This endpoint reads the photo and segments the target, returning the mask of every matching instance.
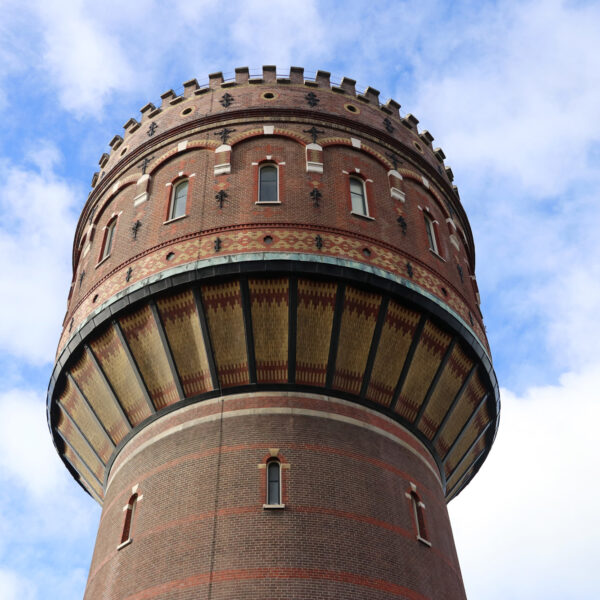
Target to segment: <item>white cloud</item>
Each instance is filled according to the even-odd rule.
[[[4,600],[34,600],[35,596],[35,590],[33,585],[27,579],[12,571],[6,569],[0,568],[0,597]]]
[[[597,438],[595,426],[600,420],[600,365],[596,364],[582,372],[562,375],[559,385],[532,388],[519,397],[504,389],[501,423],[496,443],[486,463],[471,483],[449,506],[460,561],[469,597],[491,600],[516,600],[577,598],[583,600],[596,598],[600,580],[597,568],[597,541],[600,535],[600,484],[597,479]]]
[[[233,51],[234,58],[241,64],[259,68],[262,64],[274,64],[283,69],[292,64],[302,66],[305,60],[313,60],[321,56],[327,56],[330,45],[325,24],[315,1],[295,0],[274,3],[270,0],[257,0],[253,2],[241,2],[237,7],[237,15],[230,27],[230,36],[237,43]]]
[[[65,181],[54,174],[53,167],[58,157],[57,148],[38,142],[39,146],[35,158],[37,163],[30,168],[15,166],[8,162],[0,163],[0,210],[2,217],[0,224],[0,294],[3,299],[3,317],[0,321],[0,350],[35,364],[43,364],[52,360],[59,335],[61,321],[66,309],[66,297],[70,280],[71,246],[76,222],[74,209],[80,202],[74,189]]]
[[[130,90],[136,83],[136,72],[122,44],[123,38],[113,35],[107,27],[103,27],[101,21],[89,18],[88,7],[83,0],[72,0],[67,2],[39,2],[35,8],[43,30],[44,48],[42,59],[49,72],[51,81],[58,87],[60,100],[64,108],[77,114],[87,115],[101,110],[109,94],[116,90]],[[109,16],[117,19],[116,13]],[[130,27],[136,28],[133,22]]]
[[[52,444],[46,421],[44,399],[34,392],[15,389],[0,394],[0,414],[4,415],[0,422],[0,470],[2,476],[23,487],[35,497],[41,499],[58,485],[64,468]]]
[[[419,59],[415,110],[430,130],[442,140],[450,160],[462,165],[459,175],[465,166],[487,170],[515,179],[533,195],[538,196],[560,193],[581,177],[599,178],[587,161],[591,147],[600,140],[600,19],[600,9],[597,4],[568,3],[557,0],[547,0],[542,2],[483,4],[467,21],[461,13],[437,32],[436,39]]]

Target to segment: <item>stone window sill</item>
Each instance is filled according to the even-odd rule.
[[[368,220],[375,220],[374,217],[360,213],[359,213],[352,211],[351,210],[351,214],[358,217]]]
[[[164,225],[168,224],[187,218],[188,215],[186,214],[180,216],[163,222]]]
[[[117,550],[120,550],[125,547],[132,543],[132,538],[129,538],[129,539],[123,542],[117,546]]]

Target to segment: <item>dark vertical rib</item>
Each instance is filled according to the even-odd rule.
[[[477,364],[474,364],[468,374],[460,388],[455,396],[439,426],[436,433],[431,441],[432,447],[437,443],[438,439],[451,416],[452,413],[468,386],[478,367]]]
[[[477,456],[473,462],[470,468],[466,470],[462,477],[459,480],[451,489],[451,495],[448,496],[448,502],[458,494],[466,484],[464,482],[466,478],[470,475],[477,464],[485,454],[486,450],[482,449]]]
[[[486,393],[480,401],[472,413],[467,421],[463,426],[452,444],[444,456],[441,462],[445,463],[448,457],[462,438],[468,429],[471,425],[476,416],[483,405],[488,399],[489,393]]]
[[[484,428],[476,438],[465,452],[459,461],[454,468],[447,479],[449,480],[456,471],[460,469],[460,468],[471,452],[476,445],[487,431],[493,422],[494,421],[490,421]],[[471,470],[468,468],[467,472]],[[455,485],[452,489],[453,489],[457,486]],[[486,450],[484,449],[482,452]]]
[[[174,380],[179,398],[179,400],[183,400],[185,396],[176,364],[175,364],[172,353],[157,306],[155,301],[152,299],[149,304],[159,335],[173,379]]]
[[[240,280],[241,298],[244,323],[246,345],[247,351],[249,377],[252,384],[257,383],[256,367],[255,350],[253,333],[252,320],[250,297],[249,286],[247,277],[242,277]]]
[[[119,400],[114,390],[90,346],[86,344],[84,347],[88,356],[100,375],[100,377],[105,385],[113,402],[121,416],[130,429],[133,427],[129,418]]]
[[[369,353],[364,372],[360,393],[360,398],[364,399],[366,395],[372,372],[373,367],[379,344],[384,323],[387,315],[387,311],[389,303],[389,297],[384,296],[381,302],[375,328],[373,334]]]
[[[100,419],[73,377],[68,371],[66,374],[67,378],[75,389],[77,394],[81,400],[88,408],[96,425],[103,431],[109,442],[112,446],[114,451],[116,443],[112,438],[104,425]]]
[[[66,409],[64,405],[60,404],[61,411],[67,419],[76,430],[82,438],[84,442],[95,456],[103,467],[106,466],[103,460],[89,441],[73,418],[71,416]],[[86,462],[84,462],[91,472],[92,470]]]
[[[415,352],[419,342],[427,319],[423,313],[415,330],[415,331],[400,375],[390,404],[390,408],[393,412],[395,409],[411,364]]]
[[[457,341],[455,336],[451,341],[431,383],[417,415],[414,421],[414,427],[418,428],[420,420],[425,412],[430,400],[442,374],[447,364],[447,363]]]
[[[199,289],[195,288],[193,292],[200,323],[200,327],[202,334],[208,361],[209,369],[211,375],[212,385],[214,390],[219,390],[220,386],[215,362],[214,355],[205,313]]]
[[[63,441],[70,449],[79,459],[87,468],[91,475],[98,483],[101,489],[104,489],[104,487],[91,468],[87,463],[69,442],[62,434],[60,431],[56,430],[58,434]],[[72,465],[73,469],[78,473],[78,472],[74,465]]]
[[[148,390],[126,340],[118,322],[119,321],[113,320],[112,325],[121,344],[132,369],[137,382],[140,387],[143,396],[152,414],[156,413],[156,409],[149,394]]]
[[[295,276],[289,277],[289,291],[288,332],[288,383],[295,383],[296,369],[296,355],[297,333],[297,313],[298,291],[298,282]]]
[[[339,339],[345,295],[345,284],[340,282],[336,293],[336,297],[332,327],[328,360],[326,380],[326,387],[331,388],[333,382]]]

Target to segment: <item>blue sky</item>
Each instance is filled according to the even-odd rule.
[[[160,1],[0,0],[0,213],[0,372],[0,597],[5,600],[78,599],[82,598],[100,512],[99,507],[72,481],[53,450],[45,421],[45,393],[66,304],[74,227],[100,157],[124,123],[149,101],[158,103],[162,92],[194,77],[201,81],[212,71],[275,64],[283,71],[294,65],[356,79],[361,87],[373,86],[402,104],[402,114],[413,112],[445,151],[473,228],[482,307],[503,397],[501,425],[495,447],[477,477],[449,507],[468,596],[483,600],[598,598],[597,540],[600,535],[598,457],[594,424],[600,420],[600,317],[600,240],[596,232],[600,182],[600,3],[580,1],[322,1]]]

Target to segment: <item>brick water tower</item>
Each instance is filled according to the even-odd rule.
[[[496,435],[500,399],[479,308],[472,233],[443,153],[393,99],[381,105],[377,89],[359,91],[348,77],[334,84],[325,71],[308,78],[300,67],[280,75],[272,65],[255,74],[241,67],[230,80],[213,73],[205,86],[193,80],[163,94],[160,106],[144,105],[139,120],[130,118],[103,155],[75,233],[72,280],[64,326],[48,394],[48,420],[57,451],[74,478],[103,508],[85,596],[87,600],[461,599],[465,594],[446,506],[468,483],[484,462]]]

